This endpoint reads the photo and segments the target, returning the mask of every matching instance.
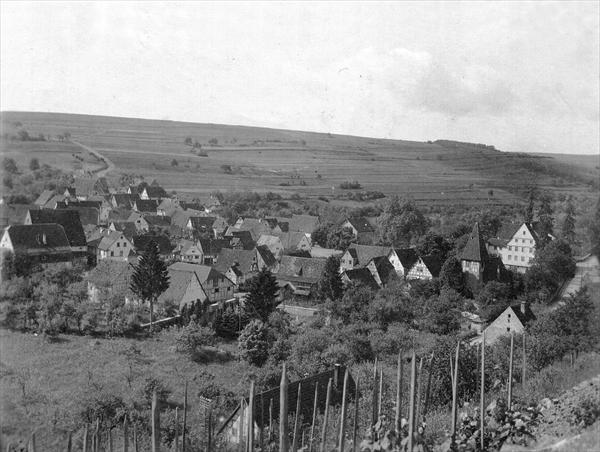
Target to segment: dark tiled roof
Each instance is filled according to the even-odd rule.
[[[298,386],[301,385],[300,413],[304,419],[312,419],[315,394],[315,387],[318,386],[317,399],[317,405],[319,412],[323,413],[325,408],[328,382],[332,380],[331,406],[341,406],[343,391],[343,383],[346,367],[337,365],[337,371],[335,368],[292,382],[288,382],[288,410],[291,415],[296,412],[298,393]],[[259,427],[269,422],[269,408],[272,404],[273,413],[279,413],[279,405],[280,387],[275,387],[264,392],[256,394],[254,412],[256,416],[256,421]],[[239,405],[234,411],[224,422],[218,430],[217,435],[221,434],[228,425],[235,419],[240,407]],[[349,374],[348,387],[349,400],[353,400],[356,390],[356,384],[353,377]],[[246,406],[249,400],[245,398]]]
[[[70,245],[64,229],[61,225],[54,223],[50,224],[46,223],[37,223],[30,225],[12,225],[7,228],[8,233],[15,252],[24,252],[36,250],[53,251],[51,250],[62,251],[70,251]]]
[[[276,278],[291,281],[300,281],[310,283],[315,283],[319,281],[323,274],[326,266],[327,261],[326,259],[298,257],[285,255],[281,259],[280,265]]]
[[[348,220],[353,227],[359,232],[357,233],[364,233],[373,232],[374,230],[373,228],[366,218],[362,217],[355,217],[351,218],[348,218]]]
[[[367,268],[364,267],[360,268],[352,269],[344,271],[344,274],[350,282],[358,284],[362,284],[366,286],[370,287],[374,289],[379,289],[378,285],[370,271]]]
[[[58,209],[54,210],[46,209],[42,209],[38,210],[29,210],[29,214],[32,224],[53,223],[59,224],[63,227],[71,246],[86,246],[86,240],[84,231],[80,220],[79,213],[75,210],[64,210]]]
[[[480,233],[478,223],[476,222],[470,235],[466,245],[461,254],[461,260],[471,261],[484,263],[487,261],[488,255],[485,243]]]
[[[155,200],[142,200],[140,199],[135,201],[135,205],[134,207],[137,211],[142,212],[152,212],[156,213],[158,204]]]

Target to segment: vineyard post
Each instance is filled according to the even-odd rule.
[[[152,401],[151,415],[152,435],[152,452],[160,452],[160,416],[158,395],[155,387],[153,392]]]
[[[182,443],[182,452],[186,452],[186,437],[187,421],[188,389],[188,383],[186,379],[184,387],[184,393],[183,420]]]
[[[70,432],[68,433],[67,444],[66,451],[69,452],[73,451],[72,450],[72,433]]]
[[[508,381],[507,408],[510,412],[512,404],[512,387],[513,381],[512,383],[513,375],[512,377],[513,371],[514,347],[514,335],[511,331],[510,342],[509,368],[508,377]]]
[[[482,334],[481,353],[481,363],[480,400],[480,442],[481,450],[484,450],[484,429],[485,407],[485,329]]]
[[[408,452],[413,452],[413,435],[415,424],[415,403],[416,393],[415,389],[416,383],[416,375],[417,371],[416,362],[416,354],[413,348],[411,363],[411,372],[410,389],[409,412],[408,444]]]
[[[312,448],[314,439],[315,428],[317,419],[318,407],[318,381],[315,385],[314,399],[313,410],[312,424],[311,425],[309,443],[309,452],[312,452]]]
[[[279,428],[279,452],[288,452],[288,428],[287,424],[288,412],[288,386],[286,370],[286,364],[283,362],[282,374],[280,384],[280,405]]]
[[[457,398],[458,378],[459,356],[460,350],[460,340],[457,344],[455,356],[455,364],[456,365],[452,366],[452,359],[451,362],[451,369],[453,366],[452,385],[452,413],[451,440],[451,444],[455,444],[456,436],[457,416],[458,408],[457,404],[458,402]]]
[[[87,422],[84,429],[83,438],[83,445],[82,452],[87,452],[88,434],[88,426]]]
[[[357,377],[355,384],[355,407],[354,416],[353,429],[352,442],[353,452],[357,452],[358,449],[357,444],[358,439],[359,409],[359,378]]]
[[[294,426],[292,444],[292,452],[297,452],[300,432],[300,421],[301,399],[301,383],[299,383],[298,386],[296,405],[296,410],[294,420]]]
[[[342,397],[342,403],[340,417],[340,424],[339,435],[338,448],[339,452],[343,452],[345,443],[345,426],[346,422],[348,389],[349,374],[349,370],[347,367],[344,377]]]
[[[328,382],[326,396],[326,400],[322,430],[322,435],[321,439],[320,452],[325,452],[326,448],[327,436],[327,432],[329,413],[329,406],[331,402],[332,390],[332,379],[330,378]]]
[[[129,447],[128,440],[129,442],[128,435],[128,423],[127,418],[126,416],[123,422],[123,447],[122,451],[125,452],[129,452]]]
[[[395,431],[399,434],[401,427],[401,422],[402,388],[402,377],[403,370],[402,355],[401,351],[398,355],[397,371],[396,380],[396,395],[395,418]]]
[[[248,408],[248,416],[247,439],[247,452],[254,452],[254,408],[255,388],[255,384],[253,379],[250,383],[250,388]]]

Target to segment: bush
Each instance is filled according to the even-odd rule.
[[[175,339],[176,350],[181,353],[192,354],[197,353],[203,347],[215,344],[215,333],[211,328],[203,327],[192,321],[187,325],[180,329]]]

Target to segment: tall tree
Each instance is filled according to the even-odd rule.
[[[155,241],[151,240],[148,243],[134,270],[130,287],[133,293],[140,297],[144,301],[149,302],[150,310],[150,330],[152,331],[154,319],[154,305],[160,295],[168,289],[170,283],[166,264],[160,257],[158,245]]]
[[[277,297],[279,289],[276,279],[270,271],[265,267],[254,277],[247,282],[248,292],[245,298],[244,310],[250,318],[256,318],[266,323],[270,315],[275,309],[277,305]]]
[[[541,197],[539,210],[538,211],[538,217],[540,226],[541,238],[544,243],[547,243],[549,239],[547,236],[553,234],[554,226],[554,216],[553,218],[554,211],[552,205],[552,197],[546,193],[545,195]]]
[[[565,209],[566,214],[562,226],[562,236],[569,244],[573,244],[575,241],[575,209],[571,195],[567,201]]]
[[[323,299],[336,300],[340,299],[343,295],[343,283],[339,272],[340,260],[338,256],[330,256],[327,260],[323,275],[318,284],[318,289],[319,293]]]

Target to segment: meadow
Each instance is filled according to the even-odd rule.
[[[120,173],[142,174],[147,180],[155,179],[168,190],[196,194],[204,194],[215,190],[228,191],[250,190],[259,192],[272,191],[288,197],[297,194],[307,197],[334,197],[342,191],[338,186],[344,181],[358,181],[363,189],[411,197],[419,203],[434,205],[504,205],[516,203],[533,184],[545,189],[579,194],[589,192],[589,183],[600,174],[598,167],[592,167],[578,156],[562,156],[558,158],[501,152],[489,146],[444,141],[432,142],[412,142],[251,127],[46,113],[4,112],[2,116],[2,133],[12,135],[22,127],[35,136],[40,133],[53,137],[68,132],[74,140],[92,148],[116,164],[116,172],[108,176],[117,179]],[[49,142],[42,146],[35,142],[13,143],[4,141],[2,152],[17,155],[24,161],[39,154],[47,154],[49,160],[62,165],[74,150],[71,143]],[[201,145],[200,149],[184,144],[187,137]]]

